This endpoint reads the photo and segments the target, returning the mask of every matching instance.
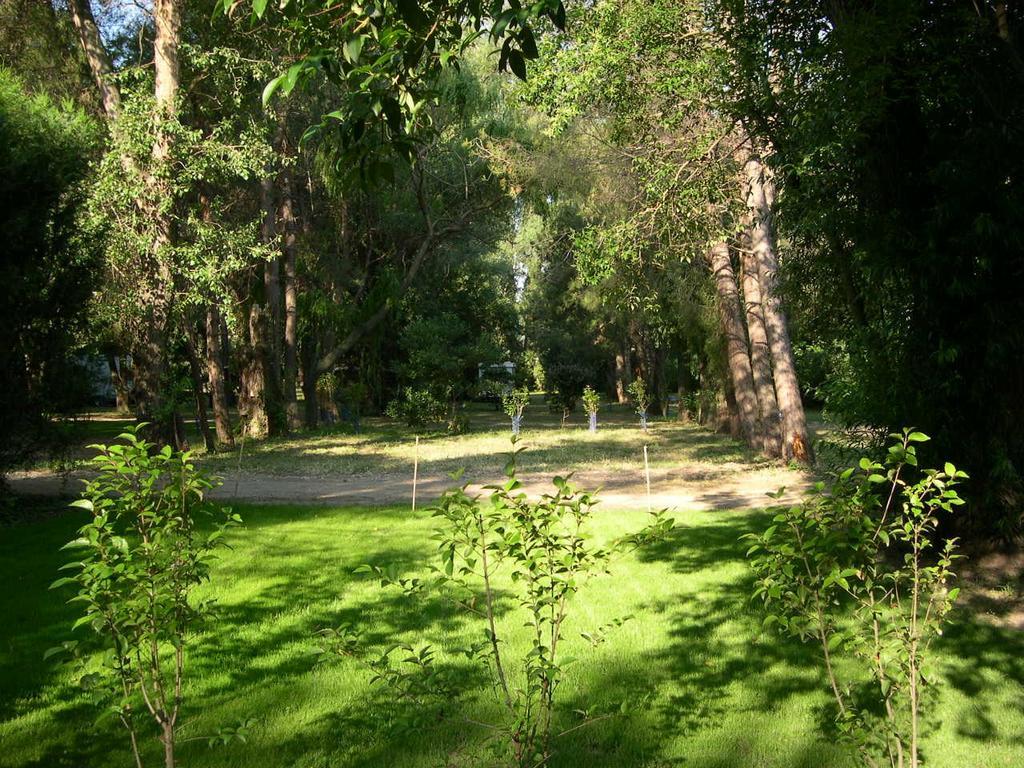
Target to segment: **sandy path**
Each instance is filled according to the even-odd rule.
[[[766,494],[786,485],[788,500],[794,498],[810,482],[803,473],[780,467],[747,469],[735,464],[737,470],[708,480],[698,466],[651,470],[651,495],[648,501],[643,473],[611,473],[604,471],[582,471],[573,477],[578,486],[589,489],[602,488],[600,497],[605,508],[632,509],[663,508],[700,509],[760,507],[770,502]],[[371,505],[409,503],[412,498],[412,476],[391,474],[324,477],[261,475],[242,472],[224,474],[223,485],[212,494],[216,498],[265,503],[309,503],[339,505]],[[50,472],[37,471],[11,474],[9,481],[15,492],[30,495],[73,496],[87,475],[83,472],[73,472],[66,478]],[[418,479],[417,504],[427,504],[454,483],[448,475],[425,475]],[[533,498],[551,489],[550,475],[520,474],[524,490]],[[483,485],[502,478],[470,478],[472,491],[481,493]]]

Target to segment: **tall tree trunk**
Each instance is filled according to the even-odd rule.
[[[138,297],[143,310],[142,326],[132,344],[135,389],[139,420],[152,423],[151,431],[156,440],[181,445],[182,441],[172,403],[167,403],[165,395],[169,333],[172,276],[164,257],[173,240],[173,224],[170,212],[143,199],[136,202],[155,226],[150,252],[141,256],[139,269]],[[181,18],[181,0],[155,0],[153,7],[154,29],[154,61],[156,120],[151,156],[155,170],[169,159],[173,132],[166,130],[165,122],[174,117],[179,81],[178,49]],[[104,47],[88,0],[69,0],[69,12],[100,95],[108,121],[116,120],[120,113],[120,92],[111,77],[112,69],[110,56]],[[145,174],[148,200],[165,201],[171,196],[167,181],[161,173],[151,170]],[[130,158],[124,157],[121,162],[129,172],[139,172]]]
[[[85,55],[95,84],[100,93],[104,111],[108,119],[114,119],[119,115],[121,103],[119,90],[112,78],[112,65],[108,54],[104,47],[91,9],[90,0],[68,0],[68,7],[72,23],[75,29]]]
[[[278,372],[273,364],[271,326],[268,306],[266,270],[249,276],[247,291],[242,297],[246,339],[244,350],[244,363],[240,372],[241,384],[240,412],[243,416],[245,435],[254,438],[261,438],[281,432],[281,427],[278,410],[280,405]],[[261,228],[263,244],[274,246],[277,240],[276,211],[273,196],[273,181],[268,177],[261,181],[260,196],[264,216]]]
[[[244,434],[252,439],[266,437],[270,432],[270,419],[267,411],[266,378],[263,360],[264,352],[262,348],[264,343],[263,330],[262,305],[252,302],[248,308],[245,317],[247,337],[245,347],[244,362],[240,371],[240,393],[239,410],[243,423]]]
[[[626,403],[628,399],[627,388],[630,382],[629,375],[629,353],[628,346],[624,345],[622,349],[615,354],[615,389],[617,401],[620,405]]]
[[[168,261],[168,252],[174,241],[172,214],[163,205],[147,204],[154,229],[150,252],[145,258],[141,269],[140,296],[146,313],[136,372],[136,386],[140,419],[152,422],[155,439],[182,445],[173,403],[168,403],[164,391],[167,383],[171,305],[173,278]],[[176,103],[179,86],[179,60],[178,53],[181,19],[181,0],[155,0],[153,10],[155,32],[154,45],[155,104],[156,114],[153,145],[151,153],[153,170],[146,175],[149,201],[165,201],[172,197],[168,180],[160,170],[170,159],[173,133],[166,124],[176,118]]]
[[[654,386],[658,405],[662,418],[667,418],[669,405],[667,373],[667,350],[661,347],[657,347],[654,352],[656,377],[654,382]]]
[[[279,258],[272,258],[264,263],[263,277],[264,283],[263,297],[266,305],[266,355],[268,367],[267,374],[269,379],[278,380],[281,374],[280,355],[281,345],[279,341],[281,330],[281,291]],[[275,184],[272,176],[261,181],[261,201],[264,211],[264,221],[263,226],[267,245],[278,245],[277,208],[275,197]]]
[[[771,365],[771,358],[763,312],[757,261],[750,247],[749,236],[742,242],[742,280],[747,328],[750,342],[753,380],[759,408],[759,428],[765,454],[771,457],[779,457],[781,453],[781,433],[780,416]]]
[[[211,400],[217,441],[220,447],[233,448],[234,442],[227,397],[227,390],[222,347],[220,342],[222,321],[218,308],[212,305],[207,309],[206,322],[206,351],[207,373],[211,394]]]
[[[202,366],[199,353],[197,336],[194,328],[191,323],[186,323],[184,330],[185,340],[192,385],[196,406],[197,425],[203,438],[206,451],[213,453],[216,449],[216,443],[213,434],[210,429],[205,396],[203,388]]]
[[[782,459],[793,459],[808,464],[813,461],[813,452],[807,433],[805,413],[802,405],[786,317],[783,310],[777,287],[778,260],[775,248],[771,209],[774,198],[774,187],[760,158],[753,154],[745,163],[747,186],[747,204],[751,213],[751,248],[756,259],[760,281],[762,305],[773,368],[776,393],[782,417]]]
[[[107,359],[111,374],[111,379],[115,392],[115,404],[116,412],[120,415],[130,415],[129,392],[129,384],[124,362],[122,358],[115,354],[108,354]]]
[[[708,254],[708,261],[715,284],[718,301],[721,328],[726,341],[727,364],[735,402],[739,433],[749,446],[759,447],[757,439],[757,420],[758,406],[754,387],[751,363],[735,274],[728,245],[724,242],[713,245]]]
[[[281,218],[284,228],[283,255],[284,299],[283,398],[286,414],[290,427],[298,427],[300,420],[297,398],[298,353],[298,319],[296,278],[297,258],[297,229],[290,169],[285,168],[281,176],[282,189]]]

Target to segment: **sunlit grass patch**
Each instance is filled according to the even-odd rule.
[[[398,641],[434,644],[444,664],[464,664],[444,651],[481,636],[481,628],[434,596],[409,599],[351,571],[360,563],[393,564],[404,574],[422,574],[434,554],[429,513],[397,508],[243,507],[246,524],[217,564],[207,594],[218,599],[217,618],[193,644],[184,739],[250,718],[256,720],[249,742],[212,750],[199,741],[182,745],[181,765],[208,768],[389,766],[433,767],[457,752],[465,765],[486,736],[461,718],[486,719],[494,708],[487,689],[452,708],[451,719],[410,734],[394,727],[401,710],[387,690],[369,684],[370,673],[353,659],[314,664],[314,631],[344,623],[359,626],[370,650]],[[569,668],[563,689],[563,722],[573,724],[572,708],[625,713],[579,730],[559,742],[553,767],[670,766],[829,768],[851,764],[819,726],[830,700],[812,649],[761,631],[758,609],[749,600],[751,580],[738,536],[767,522],[761,512],[677,512],[678,528],[666,541],[613,563],[613,575],[587,583],[574,603],[566,636],[578,663]],[[66,637],[75,611],[47,588],[64,556],[57,551],[80,522],[74,514],[0,529],[0,616],[0,766],[86,766],[101,768],[126,765],[130,758],[124,737],[113,723],[94,727],[96,712],[66,673],[42,661],[42,651]],[[930,766],[954,768],[1020,765],[1024,754],[1024,671],[1020,635],[960,616],[940,648],[939,668],[945,680],[925,747]],[[597,517],[597,537],[612,538],[639,526],[638,514],[607,512]],[[579,638],[579,633],[627,614],[634,616],[595,650]],[[148,744],[151,761],[159,747]]]

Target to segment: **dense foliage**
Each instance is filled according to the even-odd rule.
[[[1024,455],[1021,365],[1024,332],[1016,321],[1024,306],[1018,284],[1024,265],[1024,166],[1018,149],[1024,104],[1020,5],[1007,3],[911,2],[790,4],[721,0],[712,16],[729,51],[729,110],[773,146],[770,162],[779,176],[778,223],[789,244],[784,285],[802,343],[823,345],[829,362],[816,391],[832,415],[849,425],[869,425],[885,432],[903,423],[916,423],[935,438],[937,450],[972,470],[972,483],[986,503],[971,510],[978,525],[1011,533],[1021,524]]]
[[[98,141],[96,126],[82,111],[67,105],[59,107],[44,95],[30,95],[17,77],[0,68],[0,214],[6,242],[0,266],[0,418],[0,474],[31,452],[59,439],[51,420],[87,403],[91,394],[85,373],[73,355],[83,342],[91,291],[96,282],[97,250],[93,231],[85,225],[84,208],[88,160]]]

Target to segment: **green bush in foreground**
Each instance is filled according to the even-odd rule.
[[[454,651],[486,669],[489,690],[495,698],[500,716],[493,722],[469,721],[491,734],[487,744],[495,760],[524,768],[537,768],[548,763],[556,738],[611,714],[576,709],[578,720],[569,725],[560,720],[558,690],[571,659],[566,655],[564,626],[574,597],[586,580],[609,571],[612,554],[663,538],[674,525],[663,510],[653,514],[647,527],[606,547],[595,546],[589,535],[597,499],[595,494],[577,489],[567,478],[554,477],[554,490],[535,502],[528,499],[516,477],[516,457],[522,449],[515,449],[505,469],[506,483],[489,487],[489,500],[469,496],[465,486],[444,492],[432,513],[442,522],[435,534],[440,565],[433,567],[431,579],[402,578],[380,566],[362,565],[357,571],[375,573],[383,587],[399,587],[411,596],[430,588],[441,590],[455,608],[478,625],[480,641]],[[375,673],[374,681],[387,685],[398,699],[414,705],[411,727],[418,727],[450,707],[451,702],[471,694],[450,669],[439,668],[430,645],[396,644],[368,663]],[[322,631],[322,654],[358,655],[358,631],[348,627]],[[525,653],[512,654],[513,643],[499,627],[497,617],[516,610],[523,620],[511,622],[513,627],[525,626],[532,639]],[[580,636],[593,647],[603,643],[611,631],[629,617],[618,617]],[[398,650],[401,660],[391,657]]]
[[[846,469],[829,489],[819,482],[800,505],[778,509],[771,526],[761,534],[748,534],[753,543],[748,552],[758,579],[755,592],[769,612],[764,624],[821,646],[823,665],[838,709],[837,724],[842,738],[856,748],[865,766],[917,767],[921,764],[920,741],[926,695],[935,677],[929,665],[931,643],[941,632],[959,590],[949,586],[955,578],[956,539],[938,542],[939,515],[965,503],[954,488],[968,475],[947,462],[942,470],[919,470],[915,445],[930,439],[922,433],[908,430],[894,436],[883,464],[862,458],[858,469]],[[855,673],[846,681],[840,672],[839,655],[853,658]]]
[[[215,483],[194,468],[190,452],[175,452],[168,446],[159,451],[138,436],[142,425],[120,435],[121,444],[92,446],[100,451],[91,464],[98,474],[75,505],[89,511],[93,518],[79,530],[79,537],[64,547],[76,552],[78,559],[62,567],[76,572],[53,583],[51,589],[70,584],[79,587],[71,602],[83,605],[83,614],[72,627],[89,626],[93,631],[92,640],[103,652],[101,669],[83,668],[81,682],[128,731],[136,767],[143,766],[139,747],[140,711],[157,725],[167,768],[174,768],[175,735],[182,708],[186,650],[189,638],[209,612],[209,603],[194,600],[193,589],[209,578],[210,562],[229,528],[242,522],[239,516],[204,499]],[[77,641],[67,641],[47,654],[78,651]],[[212,532],[201,531],[197,522],[204,516],[213,522]],[[220,732],[213,740],[240,735],[237,729]]]

